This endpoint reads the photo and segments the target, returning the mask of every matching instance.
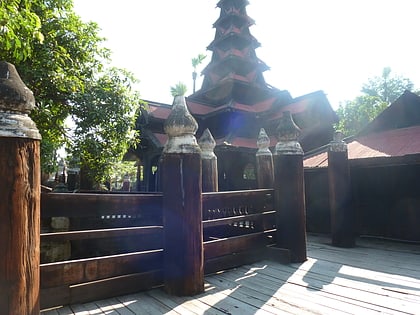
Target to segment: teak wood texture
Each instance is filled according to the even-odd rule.
[[[39,269],[40,255],[39,251],[40,209],[40,167],[39,162],[40,150],[39,141],[10,138],[0,138],[0,156],[5,163],[0,163],[0,178],[2,183],[0,187],[0,229],[1,233],[0,242],[0,253],[2,257],[0,265],[0,314],[21,314],[36,315],[39,311]]]
[[[420,246],[370,239],[357,239],[355,248],[340,248],[331,246],[331,238],[322,236],[308,235],[308,260],[303,263],[281,264],[265,260],[219,273],[210,275],[205,278],[205,293],[192,297],[177,297],[168,295],[160,288],[143,292],[82,304],[77,304],[43,312],[42,315],[74,314],[108,314],[123,315],[146,314],[190,314],[240,315],[263,314],[271,315],[286,314],[301,314],[306,315],[325,314],[329,315],[392,314],[398,315],[419,314],[420,304],[420,264],[418,258],[420,254]]]

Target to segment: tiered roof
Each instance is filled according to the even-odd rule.
[[[222,147],[237,150],[257,149],[257,138],[260,128],[265,128],[271,139],[271,146],[275,145],[278,120],[284,111],[290,111],[296,122],[302,130],[301,143],[305,151],[326,143],[331,140],[333,131],[332,124],[338,120],[323,91],[318,91],[293,99],[288,91],[275,88],[265,82],[263,72],[269,69],[267,65],[257,57],[256,50],[261,44],[251,35],[250,28],[255,22],[247,14],[246,8],[249,3],[245,0],[221,0],[217,5],[220,9],[220,16],[213,25],[216,31],[214,39],[207,48],[212,52],[211,60],[202,72],[204,77],[201,89],[186,98],[188,109],[199,123],[198,138],[207,127],[211,132],[217,143],[216,151]],[[147,123],[143,125],[147,132],[143,132],[143,136],[153,138],[153,143],[163,147],[166,137],[161,126],[171,111],[171,106],[149,101],[148,110],[142,119]]]

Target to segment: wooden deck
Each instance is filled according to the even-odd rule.
[[[308,259],[305,263],[284,265],[269,261],[263,261],[206,277],[206,293],[193,297],[177,297],[169,296],[160,289],[79,305],[73,305],[43,312],[42,315],[73,314],[113,314],[117,315],[150,314],[238,314],[242,315],[253,314],[398,314],[420,314],[420,246],[368,239],[357,239],[357,247],[350,249],[335,248],[329,245],[329,238],[311,235],[308,239]]]

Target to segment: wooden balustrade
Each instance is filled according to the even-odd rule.
[[[0,213],[15,224],[0,224],[1,265],[9,268],[0,268],[0,307],[5,314],[39,314],[39,296],[42,308],[89,301],[150,289],[157,286],[164,286],[169,293],[179,295],[192,295],[204,291],[204,274],[218,271],[266,258],[266,245],[285,243],[299,262],[307,257],[304,245],[305,235],[302,229],[302,215],[301,164],[295,163],[294,174],[273,170],[276,176],[273,190],[269,187],[272,179],[271,163],[267,163],[261,186],[271,189],[230,192],[212,192],[202,193],[202,153],[194,136],[197,126],[187,111],[184,99],[177,97],[174,103],[173,112],[165,124],[168,140],[162,160],[163,178],[163,193],[149,194],[40,193],[38,132],[30,128],[24,131],[30,133],[31,140],[9,140],[15,136],[19,138],[21,134],[10,133],[9,126],[1,126],[0,135],[2,156],[11,156],[0,164],[0,173],[12,183],[0,191],[6,200],[14,200],[0,207]],[[42,243],[67,242],[71,247],[71,260],[39,263],[39,239]],[[212,173],[211,182],[206,186],[208,190],[217,190],[214,158],[204,169]],[[278,185],[284,174],[289,175],[292,192],[297,194],[285,195]],[[51,228],[51,223],[65,217],[65,229]],[[21,162],[15,169],[6,167],[13,155]],[[8,117],[2,122],[7,124],[11,108],[0,108],[0,113]],[[288,158],[275,155],[275,166],[279,166]],[[42,222],[42,235],[38,234],[40,218]],[[20,147],[25,147],[24,154],[16,154]],[[284,213],[290,213],[292,220],[284,217]],[[26,170],[11,174],[16,169]],[[292,209],[286,209],[283,205],[290,205]],[[11,290],[15,285],[20,291]],[[291,160],[301,161],[300,157]]]
[[[149,289],[156,286],[162,286],[164,282],[163,257],[163,225],[148,225],[114,228],[106,228],[96,223],[98,228],[57,232],[45,232],[41,234],[41,242],[54,242],[61,241],[80,242],[78,246],[85,247],[92,240],[99,247],[104,246],[109,249],[109,244],[124,238],[123,242],[117,243],[122,246],[117,254],[41,264],[41,309],[63,304],[77,303]],[[265,246],[274,242],[273,223],[275,219],[273,208],[273,190],[269,189],[215,193],[203,193],[203,209],[212,209],[216,207],[236,209],[251,209],[251,214],[240,214],[233,212],[225,212],[223,218],[203,220],[204,234],[215,235],[204,242],[204,273],[211,273],[258,260],[263,259]],[[134,216],[133,221],[147,213],[147,222],[162,220],[162,194],[140,194],[136,195],[106,194],[68,194],[50,193],[42,195],[42,219],[46,220],[58,214],[73,219],[100,218],[117,213],[124,213]],[[212,228],[232,225],[239,222],[263,222],[258,230],[242,225],[236,226],[240,233],[212,234]],[[136,243],[148,249],[140,251],[130,251],[129,243]],[[90,254],[94,257],[94,252],[90,249]]]

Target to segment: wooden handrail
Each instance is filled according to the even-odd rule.
[[[81,218],[106,215],[119,214],[133,215],[139,213],[148,213],[152,214],[161,213],[162,209],[162,194],[147,194],[143,195],[131,194],[91,194],[85,193],[81,194],[69,193],[48,193],[41,196],[41,218],[58,217],[77,217]]]
[[[256,214],[243,215],[235,216],[231,216],[229,217],[203,221],[203,227],[206,228],[230,224],[241,221],[255,221],[261,219],[263,219],[264,216],[271,215],[275,213],[275,211],[266,211],[268,212],[264,212]]]
[[[146,235],[150,235],[163,232],[163,226],[143,226],[141,227],[131,227],[123,228],[103,229],[92,230],[78,231],[58,232],[48,233],[41,233],[41,241],[67,241],[78,240],[97,239],[114,237],[133,236]]]

